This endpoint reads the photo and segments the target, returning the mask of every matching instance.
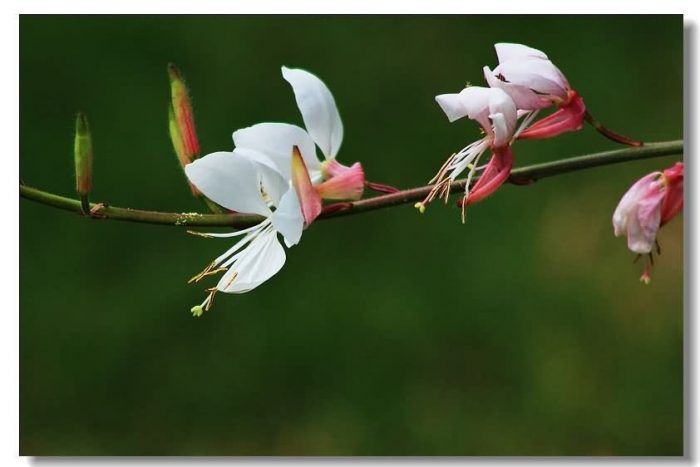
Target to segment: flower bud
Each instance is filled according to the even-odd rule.
[[[172,143],[179,161],[183,167],[193,161],[198,155],[200,150],[195,127],[193,114],[188,90],[180,72],[173,64],[169,64],[168,69],[171,91],[171,101],[169,111],[169,130]]]
[[[639,254],[647,254],[651,253],[655,245],[658,230],[681,210],[683,205],[683,176],[684,164],[680,162],[662,172],[656,171],[645,176],[633,184],[620,201],[613,215],[613,224],[615,236],[627,235],[629,250]]]
[[[86,116],[81,111],[76,118],[76,129],[74,143],[74,157],[76,177],[76,191],[81,197],[86,197],[92,189],[92,141]]]

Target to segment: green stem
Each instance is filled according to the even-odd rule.
[[[648,143],[640,147],[634,147],[592,154],[518,168],[512,171],[510,182],[516,184],[525,184],[547,177],[600,166],[637,160],[683,154],[683,142],[680,140],[656,143]],[[212,214],[159,212],[109,206],[99,203],[91,203],[92,217],[144,223],[196,227],[225,227],[242,228],[250,226],[262,220],[261,216],[245,214]],[[430,191],[433,186],[429,185],[362,200],[338,203],[326,206],[319,219],[324,219],[360,213],[422,200]],[[20,184],[20,197],[57,208],[82,213],[81,201],[65,197]],[[454,182],[450,189],[451,193],[464,190],[465,178]]]

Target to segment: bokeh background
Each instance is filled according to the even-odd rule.
[[[218,297],[214,309],[198,320],[188,310],[204,298],[203,286],[188,286],[185,281],[226,248],[229,241],[188,236],[182,228],[90,220],[21,199],[20,453],[28,455],[681,455],[683,448],[683,217],[665,226],[659,237],[663,250],[648,287],[638,283],[640,268],[622,240],[612,236],[611,214],[623,192],[640,176],[675,162],[673,157],[588,170],[548,179],[526,187],[504,186],[495,196],[469,210],[467,225],[461,225],[457,207],[434,204],[421,217],[411,205],[313,224],[278,275],[250,294]],[[614,130],[648,141],[682,138],[683,25],[681,16],[382,16],[21,16],[20,21],[20,178],[27,184],[69,196],[73,194],[72,137],[75,111],[85,110],[91,123],[95,149],[94,199],[116,205],[160,210],[195,211],[203,207],[191,196],[170,145],[167,130],[167,62],[179,64],[191,87],[203,152],[232,149],[231,131],[265,120],[303,124],[279,66],[303,67],[319,75],[333,91],[346,129],[339,159],[344,162],[362,161],[369,179],[404,187],[426,183],[448,155],[479,136],[471,122],[448,123],[433,99],[437,93],[456,92],[467,82],[483,84],[481,67],[496,64],[493,42],[521,42],[544,50],[583,96],[592,113]],[[517,166],[615,148],[615,144],[588,128],[547,141],[517,143]]]

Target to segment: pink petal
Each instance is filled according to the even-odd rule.
[[[491,159],[473,187],[469,192],[466,201],[468,205],[476,203],[484,199],[494,193],[509,177],[513,164],[513,155],[510,146],[495,150]]]
[[[663,171],[663,175],[666,183],[666,191],[663,203],[661,209],[661,225],[663,226],[673,218],[683,208],[683,178],[684,164],[679,162],[672,167]]]
[[[365,184],[365,178],[363,169],[361,164],[357,162],[350,167],[346,167],[336,162],[337,166],[331,170],[335,175],[315,187],[317,192],[322,199],[340,200],[345,199],[354,200],[361,199]],[[341,170],[338,166],[342,167]]]
[[[291,161],[291,175],[292,183],[300,202],[302,212],[304,217],[305,225],[310,225],[320,213],[322,208],[320,195],[316,192],[313,186],[307,169],[298,147],[294,145]]]
[[[550,138],[566,132],[579,130],[582,127],[586,109],[585,105],[581,97],[573,91],[570,93],[571,99],[567,104],[548,116],[539,120],[520,133],[517,139],[537,139]]]
[[[654,172],[643,177],[632,185],[623,196],[618,204],[613,215],[613,224],[615,237],[626,234],[629,221],[631,217],[634,217],[638,203],[652,187],[661,174],[658,172]]]

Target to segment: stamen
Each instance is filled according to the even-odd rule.
[[[212,262],[201,272],[189,279],[187,283],[190,284],[190,283],[197,282],[207,275],[211,273],[209,272],[216,266],[216,262]]]
[[[650,284],[651,280],[650,274],[648,269],[645,269],[640,277],[640,282],[644,283],[646,285]]]
[[[227,282],[224,287],[224,289],[226,289],[234,282],[238,275],[238,272],[234,272],[231,277]]]
[[[441,184],[439,198],[443,198],[445,203],[446,204],[447,204],[450,192],[451,186],[451,180],[447,177]]]
[[[201,305],[193,306],[190,311],[191,311],[194,317],[201,317],[206,310],[207,312],[210,308],[213,300],[213,296],[215,292],[210,289],[206,290],[210,292]]]
[[[444,176],[445,172],[446,172],[448,167],[456,156],[458,154],[454,153],[443,163],[443,164],[436,174],[428,183],[431,184],[435,183],[441,180]]]
[[[225,267],[221,267],[214,270],[206,270],[202,272],[188,281],[188,284],[195,282],[195,283],[198,282],[205,277],[217,274],[221,272],[225,272],[229,269]]]
[[[461,209],[461,218],[462,224],[466,224],[466,209],[468,197],[468,193],[466,193],[463,198],[462,200]]]
[[[215,294],[218,292],[218,288],[214,287],[205,290],[209,292],[209,294],[206,300],[205,299],[206,304],[203,303],[204,307],[204,311],[208,311],[211,307],[213,305],[214,299]]]
[[[467,168],[469,169],[468,183],[478,168],[476,165],[486,149],[488,148],[489,142],[488,138],[484,138],[471,143],[460,151],[451,155],[442,165],[435,176],[428,182],[433,185],[430,191],[423,201],[415,204],[414,207],[422,213],[424,212],[428,204],[436,198],[442,198],[447,205],[452,185],[458,175]]]
[[[212,238],[210,234],[196,231],[188,230],[185,232],[189,234],[206,238]]]
[[[644,284],[648,285],[651,281],[650,271],[654,264],[653,253],[648,253],[650,254],[646,255],[647,259],[646,264],[640,277],[640,282],[644,283]],[[642,255],[637,255],[635,262],[639,259]]]
[[[271,223],[271,219],[268,218],[259,223],[248,228],[243,229],[232,232],[224,233],[211,233],[199,232],[188,230],[187,233],[194,235],[203,237],[208,238],[227,238],[234,237],[246,234],[256,230],[263,229],[263,227]]]
[[[539,113],[539,109],[538,109],[528,113],[528,114],[523,120],[520,126],[516,131],[512,139],[513,142],[518,137],[531,123],[537,115]]]
[[[477,165],[482,157],[483,153],[480,153],[476,158],[474,162],[473,167],[468,174],[467,179],[465,185],[465,204],[466,202],[466,198],[468,198],[470,192],[470,188],[471,182],[476,172],[476,171],[480,169]]]

